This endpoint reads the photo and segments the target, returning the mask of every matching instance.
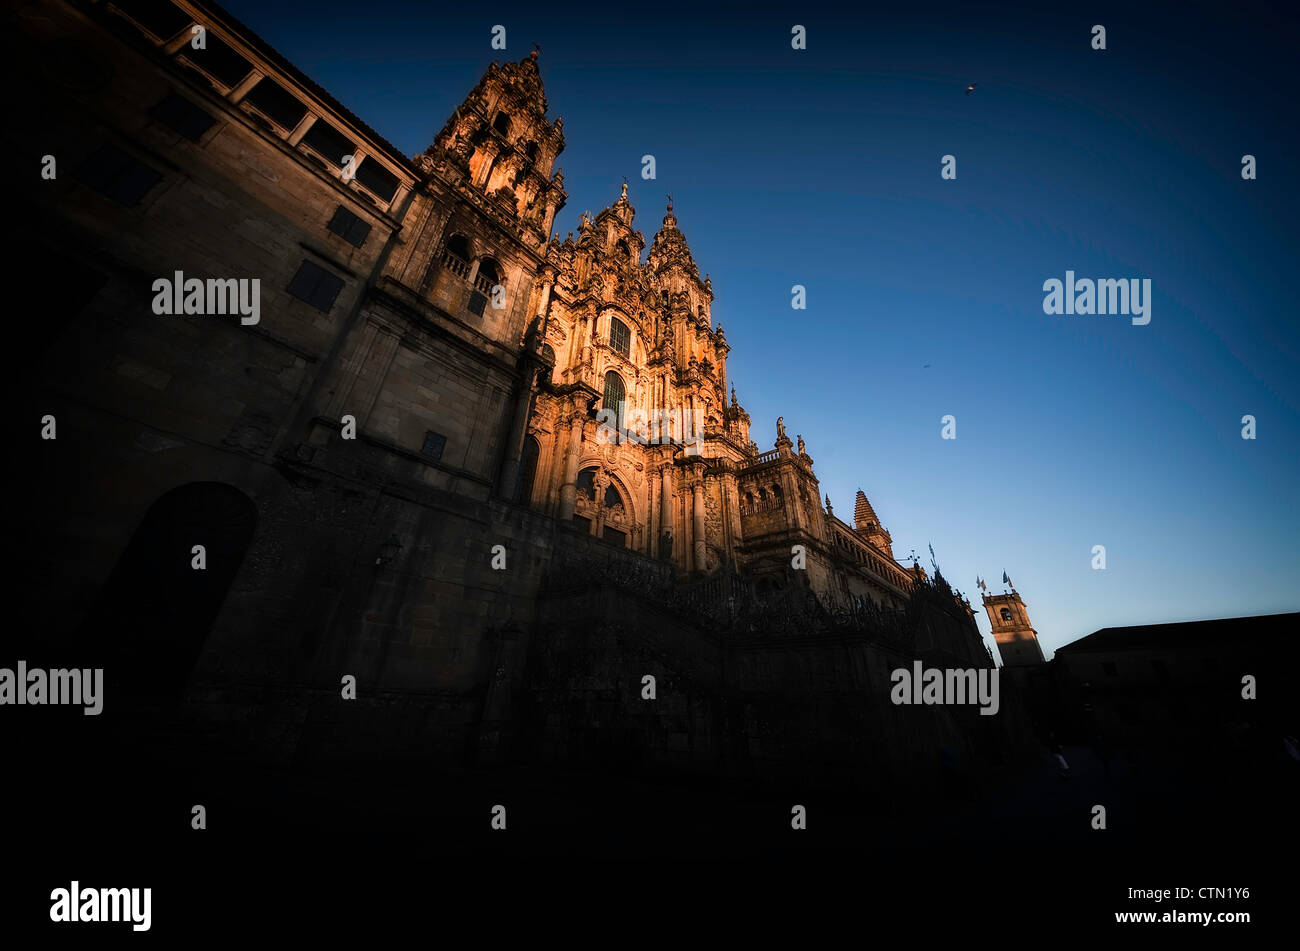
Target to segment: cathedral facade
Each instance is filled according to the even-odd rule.
[[[562,175],[553,168],[563,146],[562,123],[549,120],[535,53],[518,63],[493,64],[417,164],[466,206],[444,215],[425,283],[441,307],[486,315],[491,288],[524,287],[533,319],[518,341],[523,378],[517,421],[526,415],[526,430],[509,433],[501,478],[504,495],[619,546],[671,562],[682,577],[714,573],[724,564],[781,577],[796,544],[805,548],[812,587],[829,607],[873,601],[901,608],[912,583],[911,572],[893,559],[890,538],[861,492],[851,526],[823,507],[811,459],[800,437],[797,450],[778,419],[776,442],[764,452],[750,436],[751,421],[728,382],[726,333],[713,320],[714,289],[710,277],[700,273],[671,203],[648,247],[624,185],[617,200],[593,217],[585,213],[565,240],[546,236],[565,200]],[[510,227],[539,259],[529,271],[521,248],[508,280],[496,285],[505,246],[515,245]],[[470,212],[489,207],[490,218]]]

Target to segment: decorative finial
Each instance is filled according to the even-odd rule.
[[[667,194],[667,210],[670,214],[673,210],[673,198],[671,194]]]
[[[625,176],[624,175],[622,186],[622,191],[621,195],[620,200],[625,202],[627,199],[627,194],[628,184]]]
[[[533,51],[530,54],[530,59],[534,61],[538,59],[539,54],[541,50],[541,46],[535,43]]]

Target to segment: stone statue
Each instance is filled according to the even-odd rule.
[[[776,423],[778,439],[785,439],[787,438],[785,429],[783,423],[783,416],[778,418]]]
[[[798,452],[801,456],[805,454],[805,444],[803,439],[801,435],[797,435]]]

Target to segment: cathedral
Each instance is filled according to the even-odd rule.
[[[861,605],[865,599],[899,609],[908,596],[913,575],[893,558],[889,536],[863,493],[858,493],[852,526],[834,517],[829,500],[823,509],[811,459],[800,437],[797,452],[779,419],[773,448],[763,451],[750,436],[751,421],[728,382],[726,334],[711,316],[715,292],[709,275],[702,277],[670,203],[648,247],[623,184],[621,196],[593,218],[583,213],[576,235],[545,237],[565,199],[562,175],[552,169],[563,144],[562,123],[550,121],[535,53],[518,63],[492,66],[417,164],[468,206],[451,212],[431,263],[439,272],[427,279],[434,299],[449,310],[481,316],[500,269],[501,247],[518,243],[538,257],[535,268],[512,279],[529,292],[530,326],[520,341],[527,407],[527,429],[510,435],[502,482],[505,494],[605,541],[671,563],[680,577],[712,574],[725,564],[773,579],[783,577],[794,544],[805,546],[810,584],[827,607]],[[492,217],[471,213],[489,207]]]
[[[563,121],[549,110],[537,53],[490,66],[422,154],[407,157],[220,6],[188,0],[38,0],[16,17],[15,65],[40,78],[7,129],[16,142],[41,141],[49,173],[25,200],[33,230],[14,264],[35,283],[62,289],[43,322],[27,328],[20,418],[42,421],[42,451],[28,473],[26,612],[30,656],[105,667],[107,708],[126,697],[141,711],[182,708],[222,743],[275,756],[384,750],[450,761],[631,759],[715,769],[896,769],[941,747],[967,751],[1003,744],[1014,725],[1014,704],[990,723],[928,708],[904,712],[888,704],[889,672],[919,659],[935,667],[992,668],[969,602],[941,577],[895,559],[890,534],[861,490],[847,522],[823,499],[808,446],[780,420],[755,428],[726,369],[730,344],[714,316],[715,285],[698,267],[671,200],[647,242],[626,189],[561,240]],[[202,311],[202,293],[172,314],[150,312],[151,281],[179,285],[260,287],[260,319]],[[659,684],[654,707],[640,693],[647,676]],[[355,689],[340,707],[340,682]]]

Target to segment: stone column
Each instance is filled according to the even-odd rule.
[[[227,99],[232,105],[241,102],[252,89],[266,75],[259,70],[254,69],[237,85],[227,94]]]
[[[356,169],[360,167],[368,156],[361,147],[354,147],[350,154],[354,156],[353,168],[354,174]],[[355,174],[350,178],[344,178],[344,169],[340,168],[339,179],[347,184],[355,180]],[[343,156],[339,156],[337,160],[341,167]]]
[[[661,518],[660,529],[661,533],[672,534],[673,526],[672,510],[673,506],[673,463],[667,462],[661,468]]]
[[[650,470],[648,477],[645,495],[646,503],[644,525],[639,526],[644,529],[645,535],[644,553],[648,556],[653,557],[659,556],[658,540],[659,536],[657,526],[660,521],[659,509],[660,505],[659,493],[655,484],[654,470]]]
[[[522,452],[524,441],[527,435],[527,423],[531,410],[536,367],[530,355],[526,355],[524,362],[524,374],[520,382],[520,393],[516,404],[510,431],[506,445],[506,458],[503,464],[499,486],[500,497],[513,502],[518,486]]]
[[[287,137],[286,142],[290,147],[296,147],[301,140],[314,124],[317,119],[314,113],[308,112]]]
[[[705,521],[705,507],[704,484],[702,477],[697,477],[693,484],[693,557],[695,570],[704,571],[706,562]]]
[[[603,533],[607,512],[605,504],[605,494],[610,482],[609,476],[602,467],[597,472],[593,482],[593,486],[595,498],[595,506],[592,519],[591,534],[597,537],[603,537]]]
[[[721,478],[722,496],[722,517],[724,532],[725,547],[729,557],[734,561],[735,555],[735,548],[741,538],[739,514],[739,501],[738,480],[734,469],[729,463]]]
[[[662,556],[663,537],[666,533],[671,539],[673,532],[673,466],[671,454],[667,454],[667,458],[660,470],[661,478],[660,509],[660,551]]]
[[[561,522],[570,522],[574,515],[576,499],[576,480],[578,472],[583,425],[586,417],[586,399],[576,398],[569,420],[570,432],[568,444],[566,448],[564,464],[564,480],[560,492],[560,504],[558,516]]]
[[[531,327],[525,339],[525,347],[521,362],[520,394],[516,404],[510,431],[506,444],[505,460],[503,464],[499,489],[501,497],[507,500],[513,500],[517,490],[523,446],[527,433],[527,426],[533,403],[533,394],[538,364],[537,355],[542,342],[540,329],[535,333]],[[546,318],[546,309],[551,286],[549,282],[543,285],[541,303],[536,317],[543,323]]]
[[[480,147],[483,153],[483,160],[478,170],[478,174],[474,176],[473,184],[480,188],[485,188],[496,163],[499,154],[495,143],[489,140]]]
[[[545,332],[546,323],[548,319],[548,308],[553,285],[554,278],[552,277],[543,283],[542,292],[537,315],[542,318],[542,332]]]

